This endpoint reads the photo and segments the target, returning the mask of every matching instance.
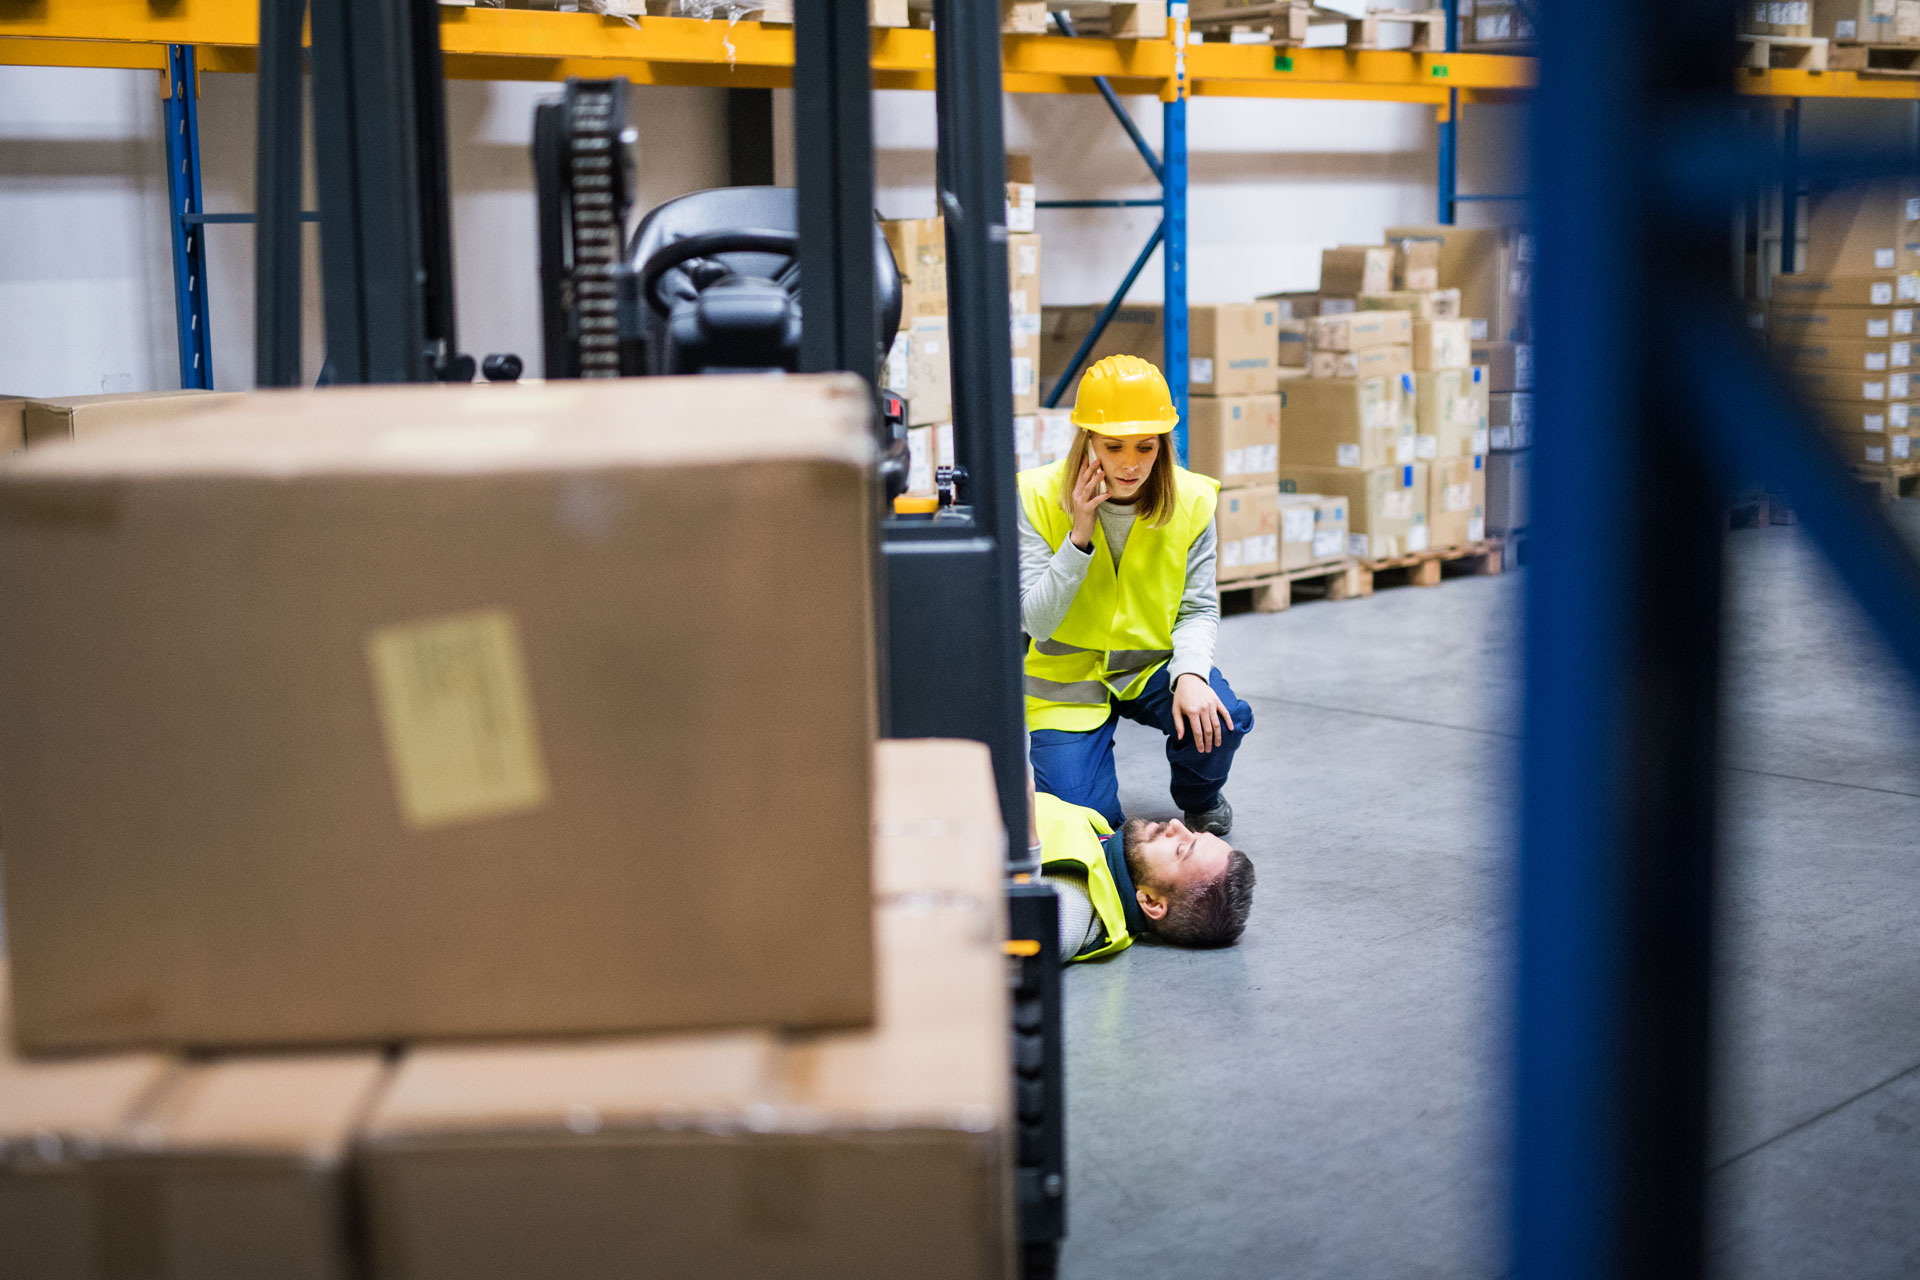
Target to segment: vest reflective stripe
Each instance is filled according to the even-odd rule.
[[[1052,636],[1032,639],[1025,660],[1028,728],[1092,731],[1105,721],[1110,699],[1136,697],[1149,678],[1172,657],[1172,631],[1186,587],[1187,552],[1213,519],[1217,496],[1216,482],[1176,467],[1176,509],[1166,525],[1156,529],[1136,521],[1116,566],[1103,529],[1096,521],[1091,562],[1066,617]],[[1071,533],[1072,522],[1059,497],[1064,461],[1019,474],[1019,498],[1026,518],[1056,552]]]
[[[1072,958],[1076,961],[1096,959],[1124,950],[1132,944],[1119,891],[1108,865],[1099,837],[1112,834],[1112,829],[1097,811],[1074,805],[1046,793],[1035,794],[1035,814],[1042,844],[1042,871],[1066,868],[1085,875],[1090,901],[1107,935],[1104,943],[1094,950]]]

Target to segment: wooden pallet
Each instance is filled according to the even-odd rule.
[[[1451,570],[1452,576],[1498,576],[1505,568],[1502,538],[1490,538],[1460,546],[1377,560],[1354,561],[1342,579],[1333,584],[1328,593],[1330,599],[1359,598],[1373,594],[1377,586],[1405,584],[1424,587],[1436,587]]]
[[[1830,70],[1853,71],[1863,75],[1896,78],[1920,78],[1920,45],[1835,44],[1830,48],[1828,66]]]
[[[1322,20],[1338,19],[1344,21],[1345,15],[1336,14],[1328,15],[1306,3],[1269,3],[1265,4],[1239,5],[1192,14],[1189,28],[1211,42],[1242,44],[1268,44],[1280,47],[1298,47],[1305,44],[1315,14],[1323,14]]]
[[[1318,583],[1345,576],[1352,561],[1342,558],[1246,580],[1224,583],[1218,588],[1224,600],[1231,595],[1244,594],[1254,613],[1275,613],[1285,611],[1291,607],[1293,586],[1297,583]],[[1331,594],[1329,588],[1321,594]]]
[[[1380,43],[1381,28],[1385,26],[1405,26],[1410,28],[1410,43],[1407,47],[1415,52],[1433,52],[1446,50],[1446,13],[1442,8],[1414,11],[1386,9],[1371,9],[1361,18],[1347,20],[1347,48],[1362,50],[1376,50],[1382,47]]]
[[[868,0],[870,27],[905,27],[911,25],[908,0]],[[795,0],[766,0],[762,3],[754,3],[750,0],[738,0],[738,7],[747,11],[747,15],[767,24],[792,25]],[[710,0],[710,4],[703,4],[703,0],[645,0],[652,6],[673,6],[676,12],[684,13],[704,7],[711,7],[716,17],[728,16],[728,0]],[[654,12],[663,12],[664,8],[656,8]]]
[[[1850,470],[1856,482],[1869,489],[1883,502],[1920,497],[1920,464],[1910,464],[1902,467],[1851,467]]]
[[[1805,38],[1741,34],[1739,38],[1741,49],[1741,66],[1752,71],[1776,68],[1796,69],[1811,72],[1826,72],[1830,67],[1830,42],[1824,38]]]

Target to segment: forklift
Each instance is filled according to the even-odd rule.
[[[635,191],[626,81],[573,80],[534,116],[544,357],[547,378],[849,371],[873,386],[881,735],[972,739],[988,745],[1007,839],[1014,1163],[1022,1274],[1032,1280],[1053,1276],[1065,1227],[1065,1092],[1057,902],[1031,851],[1018,589],[999,6],[989,0],[935,0],[938,200],[946,225],[955,461],[940,472],[935,510],[895,509],[907,486],[906,405],[876,382],[901,317],[901,277],[873,212],[872,74],[866,4],[820,2],[796,5],[793,109],[809,144],[797,150],[797,187],[734,187],[691,193],[647,212],[630,232]],[[328,381],[342,384],[515,379],[522,363],[510,354],[475,360],[458,350],[438,0],[312,0],[311,65]],[[300,165],[304,127],[301,41],[308,0],[261,0],[255,351],[260,386],[300,382]]]

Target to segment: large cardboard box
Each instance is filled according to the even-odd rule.
[[[1812,0],[1812,36],[1840,41],[1864,43],[1920,43],[1920,0]]]
[[[1469,334],[1469,322],[1461,319],[1445,320],[1416,319],[1413,326],[1413,368],[1420,371],[1467,368],[1472,364],[1472,344]]]
[[[881,225],[901,275],[903,297],[902,324],[903,330],[914,318],[947,316],[948,301],[944,218],[932,218],[883,221]]]
[[[1279,497],[1281,570],[1285,571],[1345,557],[1347,542],[1347,499],[1336,495],[1281,493]]]
[[[1533,390],[1533,345],[1526,343],[1500,342],[1474,342],[1470,351],[1470,360],[1473,365],[1487,366],[1489,382],[1489,391],[1494,394]]]
[[[0,471],[0,703],[0,813],[6,814],[5,896],[20,1042],[31,1051],[125,1045],[251,1046],[708,1026],[861,1024],[874,1008],[866,851],[874,714],[870,393],[854,377],[643,379],[504,388],[361,388],[263,394],[193,420],[29,450]]]
[[[1272,484],[1277,479],[1282,426],[1279,394],[1265,396],[1194,398],[1189,401],[1188,442],[1188,469],[1218,479],[1223,486],[1244,487]]]
[[[1905,400],[1911,394],[1912,374],[1905,372],[1866,374],[1857,372],[1815,368],[1795,368],[1790,373],[1795,384],[1809,398],[1845,402],[1881,402]]]
[[[1533,395],[1529,392],[1495,392],[1489,396],[1488,444],[1491,451],[1498,452],[1530,448],[1533,442]]]
[[[1459,289],[1432,289],[1417,291],[1398,291],[1364,295],[1359,298],[1358,310],[1400,310],[1409,312],[1417,319],[1457,319],[1461,317],[1461,299]]]
[[[1041,238],[1037,233],[1009,233],[1009,289],[1012,359],[1012,385],[1015,415],[1038,412],[1042,391],[1040,385],[1041,346]]]
[[[1271,483],[1255,488],[1224,489],[1219,493],[1216,517],[1218,536],[1217,577],[1222,584],[1259,577],[1280,570],[1280,515],[1277,488]]]
[[[1376,378],[1397,379],[1415,368],[1413,348],[1403,345],[1370,347],[1360,350],[1311,350],[1308,366],[1310,376],[1321,378]]]
[[[1531,342],[1531,283],[1533,244],[1531,235],[1516,228],[1467,228],[1443,225],[1416,225],[1387,228],[1386,237],[1391,241],[1430,241],[1439,247],[1439,287],[1460,289],[1462,314],[1470,319],[1472,339]]]
[[[1278,309],[1273,302],[1195,304],[1189,307],[1189,390],[1192,395],[1217,396],[1272,394],[1278,389]],[[1121,307],[1087,356],[1086,365],[1112,354],[1133,354],[1160,366],[1164,359],[1164,335],[1160,305]],[[1044,308],[1042,358],[1045,380],[1049,386],[1065,371],[1067,363],[1096,320],[1101,307],[1048,307]],[[1063,403],[1070,401],[1077,392],[1078,376],[1063,394]]]
[[[1531,450],[1519,450],[1489,455],[1487,465],[1486,503],[1487,507],[1487,527],[1490,534],[1499,536],[1528,527],[1530,515]]]
[[[1444,457],[1428,467],[1428,520],[1432,548],[1443,549],[1480,541],[1486,537],[1486,480],[1484,455]]]
[[[985,750],[972,743],[885,744],[880,748],[876,873],[880,995],[874,1028],[788,1038],[760,1032],[411,1050],[371,1119],[362,1152],[374,1273],[417,1280],[515,1280],[534,1275],[600,1280],[638,1276],[771,1276],[844,1280],[1001,1280],[1014,1275],[1010,1093],[1002,831]]]
[[[1034,178],[1032,157],[1028,154],[1009,153],[1005,159],[1006,193],[1006,225],[1009,232],[1014,234],[1033,233],[1037,228],[1037,190]],[[901,0],[902,8],[905,9],[905,0]]]
[[[1920,188],[1911,179],[1885,179],[1817,189],[1809,197],[1803,270],[1816,275],[1888,273],[1920,266]]]
[[[197,390],[102,394],[29,400],[23,407],[22,425],[25,444],[32,446],[119,427],[173,421],[234,400],[239,393],[221,393]]]
[[[1826,425],[1837,431],[1868,433],[1902,432],[1920,426],[1920,417],[1913,400],[1881,404],[1876,403],[1821,401],[1816,404]]]
[[[1440,247],[1433,241],[1425,239],[1408,239],[1395,242],[1394,289],[1418,295],[1439,289]],[[1458,300],[1456,291],[1454,298],[1456,306]]]
[[[1772,298],[1776,306],[1824,310],[1836,307],[1893,308],[1899,304],[1920,301],[1920,273],[1856,273],[1821,275],[1806,273],[1775,276],[1772,282]]]
[[[1776,305],[1766,314],[1765,325],[1772,341],[1812,342],[1821,341],[1872,341],[1914,336],[1916,308],[1912,307],[1799,307]]]
[[[1393,310],[1356,312],[1320,316],[1308,321],[1307,334],[1309,347],[1315,350],[1350,351],[1386,346],[1412,344],[1413,322],[1411,313]]]
[[[1748,34],[1805,38],[1812,36],[1811,5],[1808,0],[1750,0],[1743,7],[1744,29]]]
[[[1307,379],[1289,381],[1282,404],[1281,459],[1283,471],[1299,467],[1324,467],[1360,470],[1394,463],[1403,445],[1411,451],[1411,435],[1403,426],[1399,382],[1388,379]]]
[[[1489,444],[1483,408],[1475,392],[1474,370],[1455,368],[1410,375],[1415,429],[1415,457],[1422,460],[1485,453]]]
[[[895,336],[884,373],[883,385],[906,399],[909,426],[925,426],[948,421],[952,419],[951,366],[948,318],[942,315],[916,317],[903,321],[902,329]]]
[[[1791,367],[1823,370],[1877,373],[1910,369],[1914,366],[1912,339],[1861,341],[1796,340],[1790,337],[1783,337],[1769,345],[1777,361]]]
[[[1865,466],[1898,465],[1904,464],[1916,458],[1912,435],[1901,432],[1874,433],[1830,431],[1828,435],[1836,444],[1849,464]]]
[[[1071,410],[1067,409],[1042,409],[1036,416],[1040,466],[1064,459],[1068,454],[1078,430],[1071,421]]]
[[[1320,285],[1322,293],[1336,295],[1357,295],[1388,292],[1396,287],[1395,260],[1398,252],[1393,245],[1373,246],[1341,246],[1324,250],[1322,254]]]
[[[25,448],[25,410],[28,402],[25,398],[0,397],[0,460]]]
[[[1295,492],[1308,492],[1344,498],[1348,504],[1348,554],[1361,559],[1384,559],[1428,550],[1431,540],[1427,522],[1428,465],[1423,462],[1357,471],[1329,468],[1283,466],[1280,488]]]

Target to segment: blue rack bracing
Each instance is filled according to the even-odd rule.
[[[174,274],[181,389],[212,389],[212,380],[204,225],[197,116],[197,86],[194,49],[189,46],[168,46],[168,83],[164,109],[164,129]]]

